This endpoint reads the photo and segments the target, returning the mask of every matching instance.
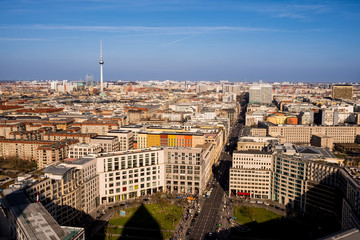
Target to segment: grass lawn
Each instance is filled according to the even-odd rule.
[[[246,224],[252,222],[263,223],[274,219],[281,218],[281,217],[282,216],[262,208],[250,207],[236,207],[234,210],[234,217],[236,217],[236,221],[240,224]]]
[[[166,232],[166,230],[173,230],[181,218],[182,214],[182,208],[178,206],[167,203],[153,203],[155,204],[144,205],[139,207],[133,208],[124,209],[126,216],[120,216],[120,211],[116,213],[114,217],[109,221],[109,224],[115,226],[122,226],[121,228],[111,227],[110,226],[106,228],[106,235],[117,234],[122,234],[123,232],[130,236],[147,236],[157,230],[162,233],[163,237],[167,238],[171,237],[172,233],[170,232]]]
[[[138,208],[127,208],[129,209],[124,209],[125,213],[126,211],[126,216],[120,216],[120,211],[116,213],[114,217],[113,218],[109,220],[109,224],[117,226],[124,226],[129,220],[131,218]]]

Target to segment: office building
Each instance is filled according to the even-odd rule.
[[[266,199],[270,199],[271,195],[271,173],[273,162],[273,152],[268,152],[253,150],[247,151],[237,151],[233,152],[232,168],[230,168],[229,187],[229,196],[245,196],[255,198]]]
[[[100,154],[97,158],[97,171],[99,176],[100,192],[100,200],[101,204],[106,203],[111,203],[132,198],[148,195],[164,190],[165,167],[164,162],[164,149],[153,149],[135,150],[124,152],[117,152]]]
[[[7,239],[11,239],[32,240],[36,239],[47,240],[61,239],[76,240],[85,240],[85,233],[83,228],[75,227],[60,226],[42,205],[38,203],[31,203],[22,190],[14,190],[10,188],[3,190],[4,197],[1,202],[2,204],[1,209],[5,214],[7,223],[6,226],[8,231],[3,233]]]
[[[272,98],[272,86],[268,84],[258,84],[250,86],[249,91],[249,103],[252,104],[271,104],[273,99]]]
[[[171,193],[192,194],[200,194],[204,191],[207,182],[211,176],[211,167],[212,165],[211,160],[212,148],[214,147],[210,143],[203,145],[196,148],[166,148],[164,153],[165,155],[165,162],[166,168],[165,172],[166,190]]]
[[[69,225],[78,224],[82,219],[83,215],[92,211],[99,205],[99,181],[96,169],[97,163],[95,158],[83,158],[68,164],[60,164],[48,167],[42,170],[47,178],[28,187],[25,191],[29,198],[35,202],[39,195],[39,202],[41,202],[45,208],[54,218],[60,225]]]

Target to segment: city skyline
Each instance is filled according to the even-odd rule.
[[[98,82],[100,77],[98,42],[103,39],[103,53],[106,63],[104,70],[104,81],[118,80],[129,81],[164,80],[217,81],[224,80],[253,82],[261,79],[265,82],[359,82],[360,76],[359,56],[360,51],[357,45],[360,35],[357,25],[360,21],[359,9],[360,5],[353,1],[294,1],[290,2],[274,1],[269,2],[263,1],[181,1],[82,1],[78,2],[66,1],[5,1],[1,10],[0,41],[2,52],[0,80],[34,80],[59,79],[78,80],[90,72]]]

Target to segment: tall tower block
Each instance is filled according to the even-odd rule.
[[[100,58],[99,62],[100,66],[100,92],[103,92],[103,65],[104,63],[102,55],[102,41],[100,41]]]

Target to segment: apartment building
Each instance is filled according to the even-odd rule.
[[[159,148],[153,148],[151,149],[134,150],[123,152],[117,152],[100,154],[97,158],[97,170],[99,175],[100,195],[100,203],[110,203],[146,195],[149,195],[164,190],[165,173],[164,156],[164,150]]]
[[[34,141],[40,140],[44,140],[44,136],[45,132],[50,131],[50,128],[40,128],[36,130],[26,131],[16,131],[10,132],[10,139],[17,139],[32,140],[36,140]]]
[[[75,140],[67,139],[59,142],[55,142],[55,144],[47,145],[43,145],[38,147],[37,166],[38,169],[41,169],[49,165],[67,158],[70,146],[77,143],[79,141]]]
[[[4,122],[0,124],[0,136],[2,136],[6,138],[11,138],[11,132],[14,132],[21,131],[25,130],[25,125],[21,123],[7,123],[5,120]]]
[[[91,142],[91,138],[95,137],[98,135],[95,133],[76,133],[69,131],[61,131],[57,132],[47,132],[45,133],[43,138],[44,140],[55,141],[59,141],[65,139],[76,139],[81,143],[89,144]]]
[[[62,119],[52,120],[32,119],[30,120],[26,118],[21,118],[14,120],[2,120],[1,119],[0,124],[5,124],[18,123],[23,124],[27,127],[26,128],[27,131],[32,130],[36,130],[37,128],[46,127],[52,127],[56,130],[65,130],[69,127],[74,123],[74,119]],[[32,128],[33,127],[36,129],[29,129],[27,128]]]
[[[268,152],[252,150],[246,151],[234,151],[233,154],[232,167],[230,168],[229,187],[229,196],[247,196],[255,198],[267,199],[271,199],[271,173],[273,162],[273,152]]]
[[[81,133],[95,133],[99,135],[106,135],[109,131],[114,130],[118,130],[119,128],[119,123],[116,121],[105,121],[97,120],[93,120],[91,121],[87,121],[80,123],[73,124],[73,126],[76,126],[81,127]]]
[[[92,138],[91,140],[91,144],[96,144],[101,146],[103,152],[110,152],[119,151],[119,140],[117,136],[98,135],[98,136]]]
[[[14,157],[31,161],[37,161],[37,165],[38,169],[40,169],[51,163],[53,163],[62,160],[68,156],[69,146],[78,142],[77,140],[62,140],[58,142],[54,141],[48,141],[40,140],[42,141],[37,141],[18,139],[0,139],[0,157],[7,158]]]
[[[101,148],[100,144],[87,144],[82,143],[78,144],[75,144],[70,146],[69,149],[68,157],[71,158],[82,158],[90,154],[97,154],[102,152],[102,146]]]
[[[119,151],[126,151],[134,148],[134,135],[132,131],[128,130],[112,130],[107,133],[108,136],[117,136],[119,140]]]

